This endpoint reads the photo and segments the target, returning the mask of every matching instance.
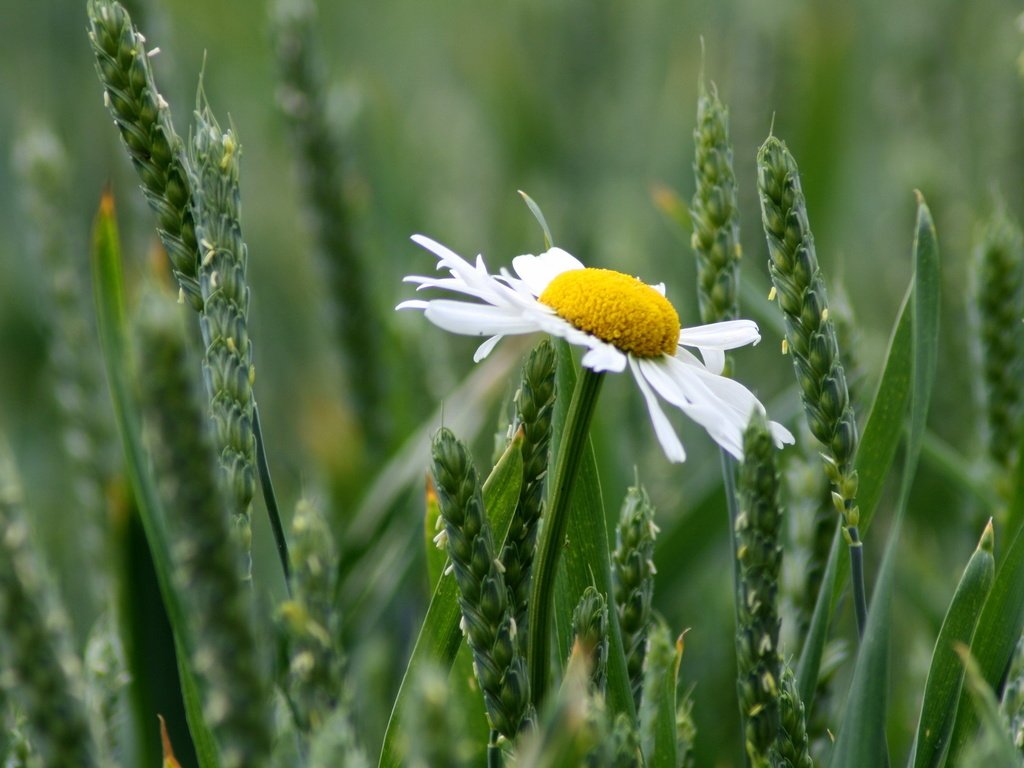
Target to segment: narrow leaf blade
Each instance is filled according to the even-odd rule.
[[[202,713],[202,703],[190,661],[188,626],[171,578],[170,548],[164,529],[160,502],[142,443],[138,410],[131,394],[127,322],[124,294],[121,253],[112,197],[108,191],[103,196],[93,229],[91,260],[98,329],[117,427],[123,444],[128,474],[136,499],[162,597],[174,637],[181,686],[187,721],[201,768],[219,768],[219,757],[215,741]]]

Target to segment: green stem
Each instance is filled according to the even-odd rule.
[[[487,751],[487,764],[488,768],[502,768],[503,764],[501,748],[498,746],[497,741],[499,735],[497,731],[492,729],[490,733],[490,738]]]
[[[531,695],[534,706],[539,712],[546,692],[550,662],[549,641],[556,572],[565,539],[571,500],[580,463],[589,435],[589,428],[604,374],[582,368],[568,409],[556,464],[549,504],[539,536],[529,603],[528,646],[528,661]]]
[[[256,454],[258,473],[268,516],[282,568],[288,595],[291,596],[291,584],[290,561],[286,537],[282,523],[273,485],[266,453],[258,407],[254,401],[253,412],[253,426],[256,444]]]
[[[863,557],[863,544],[859,537],[859,532],[857,526],[850,526],[846,529],[848,536],[848,542],[850,551],[851,573],[854,596],[854,603],[858,633],[858,637],[862,639],[867,620],[867,602],[864,578]]]

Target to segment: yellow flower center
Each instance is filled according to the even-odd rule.
[[[607,269],[586,268],[563,272],[551,281],[538,300],[575,327],[640,358],[649,358],[676,352],[681,325],[677,314],[671,303],[657,291],[634,277]]]

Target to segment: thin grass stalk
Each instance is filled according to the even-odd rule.
[[[174,581],[191,620],[192,664],[202,683],[204,716],[217,739],[223,768],[264,766],[271,751],[267,688],[259,662],[252,620],[251,593],[245,587],[237,568],[241,551],[223,515],[224,502],[215,471],[216,462],[208,435],[208,421],[198,406],[180,317],[163,299],[153,296],[140,323],[139,353],[143,399],[150,427],[150,448],[160,486],[173,543]]]
[[[796,378],[810,429],[824,448],[823,457],[826,473],[833,486],[833,504],[843,518],[844,534],[851,551],[851,563],[859,554],[859,511],[856,503],[858,479],[854,464],[858,441],[858,432],[833,321],[830,317],[827,293],[817,258],[796,162],[783,142],[770,135],[759,150],[757,157],[758,184],[763,226],[770,255],[769,270],[773,285],[773,294],[782,310],[786,329],[785,349],[792,356]],[[854,594],[866,603],[855,605],[859,635],[863,634],[863,619],[867,614],[866,599],[863,581]]]
[[[382,455],[392,428],[387,419],[387,409],[381,407],[381,393],[388,387],[382,368],[377,307],[367,286],[372,284],[366,259],[357,243],[344,170],[344,159],[336,128],[327,115],[326,75],[315,39],[317,20],[316,5],[309,0],[277,0],[272,17],[279,77],[278,104],[287,121],[295,151],[300,184],[315,237],[316,250],[330,290],[330,309],[351,393],[353,412],[360,418],[369,455]]]
[[[627,490],[616,529],[616,547],[612,555],[612,566],[615,604],[618,614],[629,677],[635,705],[639,707],[642,695],[647,636],[651,621],[651,606],[653,595],[655,569],[653,561],[655,539],[658,530],[653,520],[654,511],[646,492],[637,479],[636,484]]]
[[[97,752],[83,700],[80,662],[72,652],[67,618],[45,582],[31,542],[28,527],[22,507],[22,494],[9,456],[0,454],[0,656],[6,679],[4,683],[23,714],[32,749],[37,752],[45,765],[84,768],[98,765]]]
[[[523,366],[520,386],[514,397],[516,411],[513,427],[523,429],[523,482],[515,514],[500,558],[505,570],[505,580],[510,591],[515,619],[523,642],[528,635],[528,606],[536,545],[538,524],[544,509],[544,496],[550,456],[551,424],[555,399],[556,353],[549,339],[545,339],[532,350]]]
[[[432,469],[444,524],[444,541],[458,587],[463,631],[474,656],[474,667],[492,729],[491,747],[497,746],[497,733],[509,740],[514,739],[527,715],[530,701],[526,663],[516,636],[517,631],[500,561],[496,557],[494,541],[485,512],[479,478],[467,449],[449,430],[442,428],[434,439]]]
[[[151,65],[151,52],[147,50],[145,37],[134,27],[130,16],[123,6],[113,0],[89,0],[87,7],[90,28],[89,35],[96,61],[97,72],[104,89],[104,101],[113,116],[126,150],[139,177],[147,201],[157,216],[157,230],[165,249],[184,301],[197,311],[202,308],[203,300],[198,280],[199,250],[193,219],[185,146],[173,127],[169,105],[157,89]]]
[[[555,576],[566,533],[571,500],[580,463],[589,435],[589,427],[603,380],[603,374],[582,368],[565,420],[563,434],[555,466],[555,474],[549,497],[549,505],[539,538],[529,605],[528,649],[530,690],[534,707],[539,710],[547,692],[550,665],[551,617],[554,605]]]

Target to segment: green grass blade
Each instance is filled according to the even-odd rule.
[[[967,648],[961,645],[956,648],[965,668],[965,686],[981,721],[982,731],[994,752],[985,763],[992,768],[1020,768],[1021,758],[1006,728],[999,711],[998,701],[992,688],[985,679],[983,673]]]
[[[161,593],[174,636],[183,699],[189,727],[200,768],[218,768],[219,760],[216,744],[202,713],[202,703],[189,661],[188,626],[171,578],[170,546],[164,528],[159,496],[148,468],[148,460],[142,445],[140,422],[130,383],[129,350],[120,247],[112,196],[105,192],[94,224],[91,259],[98,328],[117,426],[122,440],[129,478],[134,492]]]
[[[613,604],[613,594],[608,531],[599,477],[592,444],[589,439],[579,468],[569,516],[567,538],[573,544],[563,551],[556,589],[555,620],[557,656],[563,663],[568,658],[572,640],[571,616],[585,589],[592,585]],[[626,713],[631,719],[636,716],[617,612],[609,610],[609,654],[607,662],[606,696],[611,715]],[[570,348],[564,340],[555,340],[558,352],[557,387],[558,393],[571,393],[575,386],[576,372]],[[557,456],[568,405],[569,397],[559,396],[556,400],[552,421],[552,437],[551,456]]]
[[[890,629],[890,612],[896,554],[902,522],[921,449],[937,360],[939,304],[939,268],[937,242],[930,213],[922,197],[918,193],[918,211],[913,250],[915,269],[912,302],[912,338],[911,393],[907,444],[899,500],[871,604],[846,705],[846,710],[831,764],[835,768],[854,768],[888,765],[885,726],[888,693]]]
[[[437,583],[394,704],[385,735],[379,760],[380,767],[401,765],[401,755],[399,747],[399,726],[402,709],[411,692],[410,682],[415,679],[417,669],[424,665],[436,666],[444,670],[450,669],[463,638],[459,629],[460,613],[458,602],[458,589],[453,574],[443,574]],[[522,474],[521,437],[516,437],[512,442],[492,471],[483,486],[484,503],[496,540],[504,542],[519,496]]]
[[[926,683],[917,733],[909,762],[915,768],[935,768],[941,766],[952,730],[964,679],[964,665],[956,650],[958,644],[970,648],[983,605],[992,587],[995,567],[993,553],[993,530],[991,520],[983,532],[980,543],[968,563],[955,592],[937,638]]]
[[[982,611],[971,652],[977,663],[977,667],[985,683],[994,690],[1000,690],[1015,646],[1024,630],[1024,532],[1019,530],[998,569],[991,591]],[[973,735],[978,725],[978,713],[971,697],[965,691],[961,696],[950,746],[949,760],[952,765],[963,748]]]

